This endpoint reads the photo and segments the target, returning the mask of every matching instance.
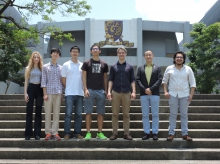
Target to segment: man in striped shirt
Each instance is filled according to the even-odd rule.
[[[45,118],[45,133],[46,135],[45,140],[49,140],[52,139],[56,140],[60,140],[60,137],[58,133],[59,127],[59,119],[60,109],[62,94],[62,89],[63,89],[61,81],[61,65],[58,65],[57,62],[58,59],[61,55],[61,51],[57,48],[52,48],[51,51],[51,57],[52,57],[51,61],[43,66],[41,85],[43,89],[44,98]],[[51,113],[53,113],[53,121],[51,121]]]

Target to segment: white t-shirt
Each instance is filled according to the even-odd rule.
[[[66,81],[65,96],[71,95],[75,95],[84,96],[83,85],[82,77],[82,73],[81,66],[82,68],[82,63],[78,61],[78,63],[75,63],[70,60],[64,63],[62,68],[61,75],[62,77],[66,77]]]

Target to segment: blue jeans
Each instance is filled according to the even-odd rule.
[[[151,106],[152,120],[152,133],[154,134],[158,134],[159,124],[159,103],[160,97],[156,95],[142,95],[144,96],[140,96],[141,101],[142,113],[142,117],[144,132],[146,134],[150,134],[150,123],[149,119],[150,107],[148,106]]]
[[[174,135],[175,133],[176,124],[176,120],[178,112],[178,108],[179,106],[180,115],[181,125],[182,135],[188,135],[188,107],[189,103],[188,101],[188,97],[179,98],[178,95],[175,97],[174,97],[170,95],[169,103],[170,109],[169,130],[169,135]]]
[[[76,136],[77,134],[81,134],[82,122],[82,118],[83,100],[83,96],[73,95],[67,95],[69,96],[65,96],[65,101],[66,105],[65,116],[64,130],[64,134],[68,134],[71,135],[71,121],[73,109],[73,105],[75,108],[74,107],[75,113],[74,122],[74,134],[72,135]]]

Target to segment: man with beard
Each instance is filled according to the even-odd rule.
[[[188,136],[188,106],[190,103],[193,97],[194,91],[196,87],[196,84],[194,75],[192,69],[188,66],[184,65],[186,57],[185,53],[181,51],[179,51],[174,54],[173,61],[174,65],[168,66],[165,71],[162,83],[164,87],[164,94],[167,99],[169,99],[170,112],[169,127],[169,136],[167,137],[167,141],[172,141],[174,137],[176,124],[176,119],[178,112],[178,108],[179,106],[181,124],[182,138],[183,139],[188,141],[192,141],[192,138]],[[167,88],[167,83],[168,85],[168,91]]]

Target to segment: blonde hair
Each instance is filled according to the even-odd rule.
[[[123,47],[119,47],[117,50],[117,54],[119,51],[120,50],[126,51],[124,52],[127,53],[127,50]]]
[[[42,71],[43,63],[41,55],[39,52],[35,51],[36,52],[33,52],[29,60],[28,66],[26,68],[25,73],[25,77],[27,80],[30,76],[30,73],[31,71],[34,67],[34,56],[35,54],[39,55],[39,60],[38,67],[40,70],[41,71]]]

